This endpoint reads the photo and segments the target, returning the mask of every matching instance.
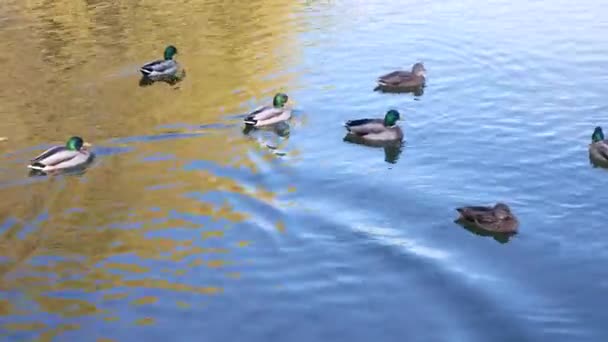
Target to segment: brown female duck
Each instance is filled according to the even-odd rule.
[[[494,207],[486,206],[467,206],[455,209],[461,214],[457,221],[485,231],[496,233],[516,233],[518,229],[518,220],[512,213],[509,207],[503,203],[497,203]]]
[[[375,90],[392,91],[404,91],[411,90],[423,87],[425,83],[426,71],[424,64],[420,62],[413,65],[411,71],[398,70],[381,76],[377,79],[378,85]]]

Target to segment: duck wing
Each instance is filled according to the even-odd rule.
[[[374,133],[380,133],[386,130],[386,128],[384,125],[384,120],[380,119],[360,119],[356,120],[351,120],[347,121],[344,125],[346,129],[350,132],[354,134],[360,135],[364,135]]]
[[[58,148],[54,148],[45,152],[31,162],[30,166],[43,167],[56,166],[59,164],[66,162],[79,156],[82,152],[70,150],[64,147],[60,147]]]
[[[474,222],[494,222],[497,220],[493,214],[493,208],[489,207],[481,206],[468,206],[455,209],[461,214],[462,218]]]
[[[88,161],[92,154],[86,152],[70,151],[76,153],[67,158],[62,160],[56,163],[51,165],[47,165],[47,169],[66,169],[78,166]],[[68,157],[65,154],[64,157]]]
[[[608,160],[608,140],[603,140],[595,143],[596,150],[598,153],[600,155]]]
[[[263,106],[248,114],[248,115],[246,119],[252,119],[258,121],[267,120],[280,115],[283,114],[284,110],[283,108],[275,108],[271,106]]]
[[[247,114],[246,119],[255,119],[256,115],[257,115],[270,108],[270,106],[264,105],[265,106],[261,106],[255,109],[249,113]]]
[[[409,80],[413,78],[413,74],[411,72],[407,71],[398,70],[381,76],[378,79],[378,83],[382,85],[397,85],[405,81]]]
[[[41,153],[41,154],[37,156],[33,159],[30,161],[33,163],[41,161],[50,156],[56,153],[58,153],[65,150],[69,150],[64,146],[54,146]]]
[[[262,126],[276,123],[287,120],[291,117],[291,109],[286,107],[282,108],[277,108],[270,106],[263,106],[259,108],[248,114],[244,121],[246,125]]]

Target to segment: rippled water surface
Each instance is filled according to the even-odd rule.
[[[604,1],[316,1],[203,1],[7,0],[0,2],[0,81],[0,135],[9,138],[0,144],[0,339],[10,341],[608,341],[608,304],[607,171],[590,165],[587,148],[594,125],[608,125],[608,4]],[[85,173],[50,177],[28,177],[27,160],[50,145],[64,142],[70,135],[80,135],[93,144],[97,158]],[[344,142],[344,120],[382,115],[389,107],[401,110],[406,141],[401,149],[376,148]],[[473,233],[454,223],[456,206],[508,202],[520,220],[520,233],[507,241]],[[242,114],[270,100],[276,91],[285,91],[296,109],[290,123],[279,130],[242,131]],[[176,44],[187,76],[179,83],[139,87],[138,66],[161,56],[165,45]],[[425,61],[429,81],[422,95],[374,93],[375,77],[397,68],[409,68],[415,61]]]

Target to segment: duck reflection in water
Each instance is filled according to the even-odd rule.
[[[460,218],[453,221],[460,225],[465,229],[470,232],[476,235],[484,237],[490,237],[499,243],[504,244],[508,243],[515,233],[503,233],[489,232],[483,229],[479,228],[475,225],[466,220]]]
[[[249,125],[245,126],[243,130],[243,134],[247,135],[254,131],[272,132],[278,136],[282,138],[287,138],[290,133],[290,125],[286,122],[280,122],[273,125],[258,127],[251,126]]]
[[[343,139],[343,141],[375,148],[383,148],[386,162],[392,164],[396,164],[403,150],[404,145],[402,141],[397,141],[379,142],[367,141],[358,136],[350,134],[347,134]]]
[[[85,166],[81,166],[75,167],[68,169],[52,171],[46,172],[38,170],[31,169],[28,173],[28,177],[40,177],[57,176],[61,175],[70,176],[80,176],[85,174],[95,158],[96,157],[92,157],[89,163]]]
[[[378,86],[373,90],[375,91],[384,92],[382,93],[401,94],[405,94],[410,93],[417,97],[424,95],[424,86],[405,87],[403,88],[388,88],[380,86]]]
[[[285,153],[278,150],[282,141],[288,138],[290,134],[290,125],[286,122],[280,122],[275,124],[266,126],[257,127],[246,125],[243,130],[243,134],[252,138],[257,138],[259,144],[264,146],[269,149],[275,151],[272,153],[279,155],[285,155]]]

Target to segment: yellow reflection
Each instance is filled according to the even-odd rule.
[[[129,294],[127,293],[117,293],[115,294],[104,294],[103,299],[106,300],[118,300],[123,299],[129,296]]]
[[[219,268],[224,266],[230,263],[227,262],[222,260],[212,260],[207,262],[207,266],[211,268]]]
[[[202,238],[203,240],[211,238],[220,238],[224,236],[224,232],[222,231],[207,231],[202,233]]]
[[[284,223],[285,222],[280,221],[275,224],[277,231],[282,232],[280,233],[284,233],[286,229],[286,227]]]
[[[133,305],[138,305],[136,306],[144,305],[153,304],[157,303],[158,299],[157,297],[149,296],[145,296],[147,297],[142,297],[135,300],[130,303]]]
[[[79,316],[98,313],[96,306],[83,300],[53,297],[43,296],[39,296],[35,299],[42,311],[53,313],[58,313],[64,316]]]
[[[10,1],[10,29],[0,31],[0,39],[12,48],[2,58],[6,87],[0,87],[1,108],[0,137],[11,133],[2,150],[23,149],[43,144],[64,142],[68,135],[79,134],[100,149],[121,150],[115,153],[106,151],[84,176],[58,177],[0,188],[0,218],[14,217],[15,223],[0,234],[0,290],[18,292],[37,305],[0,300],[0,316],[43,312],[63,322],[39,335],[42,340],[51,340],[65,330],[79,329],[72,318],[84,315],[109,321],[120,320],[120,312],[106,312],[105,304],[130,309],[129,294],[143,288],[165,293],[175,291],[203,295],[221,294],[224,290],[216,284],[188,283],[186,278],[193,270],[238,279],[241,273],[226,273],[226,266],[238,262],[230,249],[249,245],[235,230],[225,234],[230,227],[247,220],[252,213],[241,211],[229,200],[206,200],[185,196],[191,193],[237,194],[273,204],[278,192],[252,183],[247,176],[264,169],[248,155],[256,148],[232,128],[202,131],[203,135],[181,139],[147,140],[140,137],[164,133],[157,126],[178,123],[198,124],[227,122],[225,116],[243,112],[264,101],[269,101],[275,92],[296,89],[296,77],[288,71],[299,56],[296,36],[298,24],[289,18],[299,5],[292,1],[235,2],[228,6],[220,0],[193,1],[174,6],[167,0],[143,7],[136,2],[97,1],[95,6],[72,0]],[[159,56],[169,41],[181,51],[177,58],[189,75],[175,88],[161,83],[144,88],[138,87],[138,66]],[[203,161],[237,172],[236,177],[207,167],[184,169],[192,161]],[[21,164],[11,163],[7,177],[18,183],[27,177]],[[43,322],[4,326],[14,330],[45,329]],[[153,304],[153,296],[134,299],[133,305]],[[61,291],[82,294],[82,299],[61,297]],[[156,154],[170,157],[159,161],[141,161]],[[179,281],[158,280],[159,276],[180,275]],[[276,157],[266,151],[256,151],[262,160]],[[25,160],[38,151],[29,151],[17,157]],[[152,316],[137,323],[153,324]],[[162,275],[160,263],[171,272]],[[103,301],[95,301],[95,294],[101,294]]]
[[[238,241],[237,244],[238,247],[245,247],[249,246],[251,242],[249,241]]]
[[[105,263],[105,268],[110,269],[115,269],[133,273],[145,273],[149,272],[149,268],[145,267],[143,267],[133,264],[110,263]]]
[[[216,294],[222,292],[222,289],[217,287],[203,287],[191,286],[183,284],[177,283],[172,283],[164,280],[152,279],[142,279],[140,280],[133,280],[125,281],[121,284],[124,286],[131,287],[136,287],[153,288],[170,290],[184,292],[189,292],[201,294]]]
[[[189,303],[181,301],[177,301],[176,303],[178,307],[184,309],[189,308],[192,306]]]
[[[155,323],[155,322],[154,318],[148,317],[144,318],[142,318],[137,320],[135,323],[138,325],[143,325],[141,326],[147,325],[151,325]]]
[[[27,323],[7,323],[3,325],[3,328],[9,331],[34,331],[42,329],[46,327],[47,326],[43,323],[37,322],[31,322]]]
[[[44,342],[50,342],[56,340],[56,337],[60,336],[63,333],[67,331],[77,330],[81,327],[77,324],[59,324],[58,326],[45,331],[40,335],[39,341]]]
[[[0,316],[5,316],[11,314],[12,310],[12,305],[9,301],[4,299],[0,299]]]

